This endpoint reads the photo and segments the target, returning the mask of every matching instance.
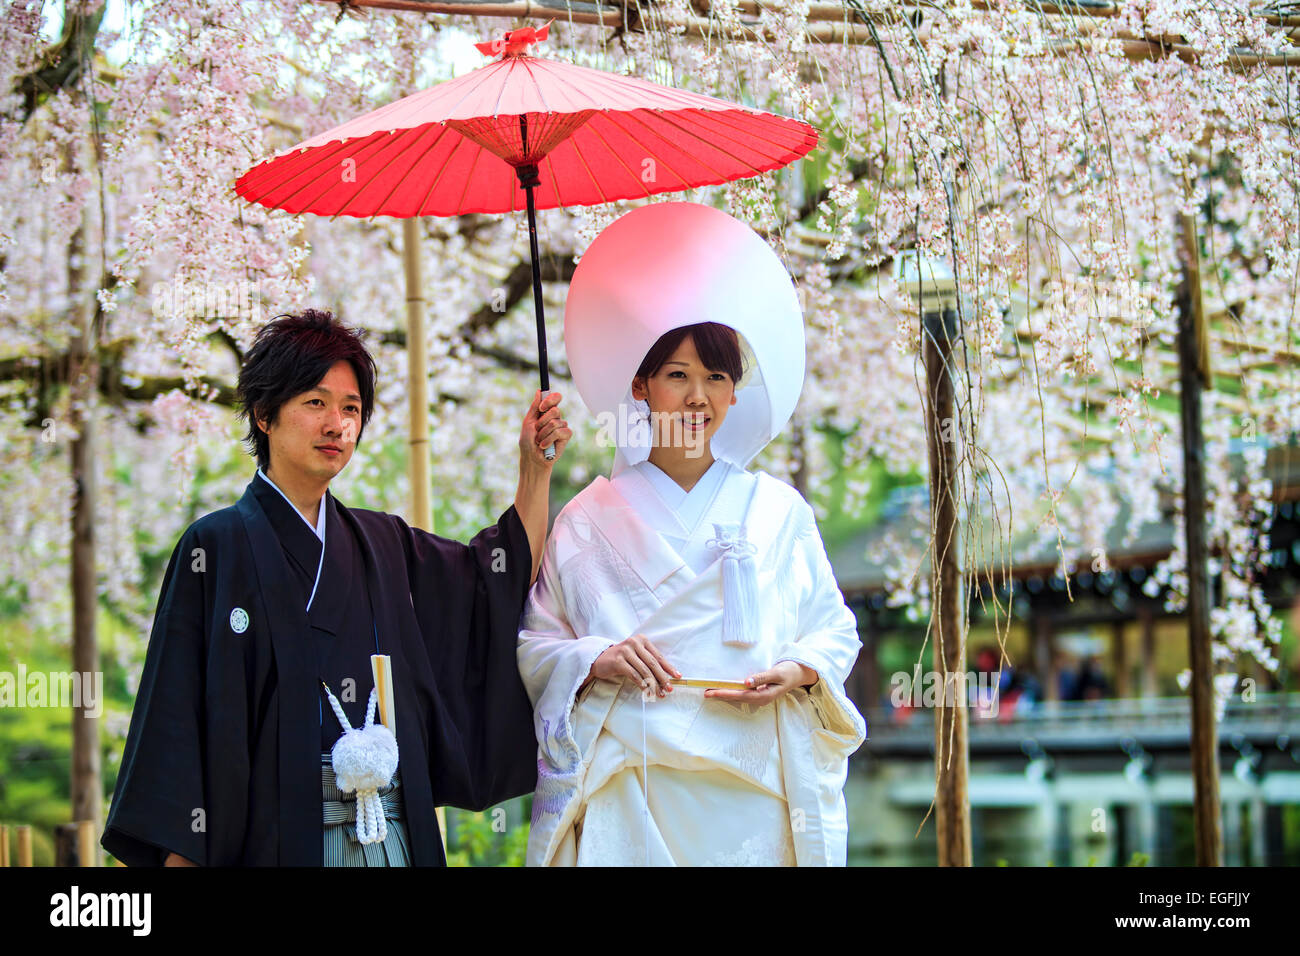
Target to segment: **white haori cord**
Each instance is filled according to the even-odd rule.
[[[758,609],[757,570],[755,560],[757,548],[747,540],[745,525],[728,525],[714,522],[715,537],[706,542],[706,547],[717,550],[722,560],[723,604],[722,639],[724,644],[742,647],[751,647],[758,643],[753,631]]]
[[[356,830],[359,843],[366,845],[385,841],[387,833],[383,807],[377,790],[390,784],[398,765],[398,749],[396,739],[387,726],[374,723],[378,698],[377,687],[371,690],[364,727],[353,730],[337,698],[322,681],[332,709],[345,731],[332,748],[331,760],[337,784],[342,793],[356,792]]]
[[[643,686],[641,697],[642,725],[643,783],[643,814],[645,853],[645,865],[650,866],[649,821],[648,794],[648,763],[646,725],[646,704],[651,692],[647,686]]]

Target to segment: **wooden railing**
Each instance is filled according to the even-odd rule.
[[[98,858],[98,846],[94,821],[81,821],[58,826],[55,831],[55,866],[96,866]],[[25,824],[9,825],[0,823],[0,867],[33,867],[32,826]],[[11,848],[11,831],[13,839]]]
[[[1039,702],[1028,708],[1018,701],[1008,712],[1004,704],[995,715],[989,708],[971,707],[969,711],[969,737],[972,750],[985,746],[998,749],[1032,740],[1045,747],[1081,749],[1116,746],[1130,738],[1146,747],[1175,748],[1190,742],[1190,700],[1185,697],[1160,698],[1131,698],[1066,702]],[[1221,744],[1239,736],[1247,738],[1300,737],[1300,693],[1260,693],[1252,701],[1230,700],[1217,727]],[[878,708],[865,712],[869,727],[868,753],[876,746],[883,750],[923,750],[933,745],[934,725],[932,708]]]

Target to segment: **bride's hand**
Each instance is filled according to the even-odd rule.
[[[588,679],[620,680],[626,678],[661,698],[672,690],[670,679],[682,676],[653,645],[644,635],[637,634],[606,649],[593,663]]]
[[[705,691],[705,698],[715,698],[739,703],[765,704],[775,700],[796,687],[815,684],[819,678],[817,672],[811,668],[793,661],[780,661],[768,670],[753,675],[744,680],[750,690],[710,689]]]

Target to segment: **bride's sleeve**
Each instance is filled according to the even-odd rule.
[[[571,727],[571,717],[577,695],[597,657],[616,642],[606,637],[579,633],[574,624],[580,628],[588,622],[572,620],[564,592],[564,576],[559,555],[567,544],[568,525],[561,513],[547,541],[538,577],[528,597],[517,645],[517,660],[521,678],[534,708],[534,730],[543,753],[555,766],[564,767],[579,758]]]
[[[787,586],[796,588],[797,624],[794,638],[780,648],[775,660],[795,661],[817,671],[818,681],[810,690],[810,697],[826,729],[855,738],[860,743],[866,736],[865,721],[844,692],[844,685],[861,647],[855,616],[846,603],[836,581],[810,506],[801,499],[795,505],[797,513],[792,518],[797,524],[793,555],[796,572]]]

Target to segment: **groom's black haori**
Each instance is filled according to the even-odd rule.
[[[361,725],[371,684],[370,653],[391,655],[405,822],[415,865],[445,865],[434,808],[443,804],[478,810],[534,789],[537,753],[530,707],[516,664],[517,625],[530,584],[531,554],[527,534],[514,505],[467,545],[410,527],[396,515],[346,507],[325,492],[325,545],[275,486],[256,473],[238,503],[202,517],[184,532],[168,563],[102,845],[127,865],[159,865],[172,852],[201,865],[322,865],[323,853],[321,757],[340,731],[319,687],[322,676],[337,692],[347,677],[355,681],[355,697],[343,705],[354,727]],[[269,448],[255,418],[274,420],[286,400],[315,386],[337,361],[349,362],[362,396],[362,427],[371,415],[375,364],[358,336],[325,312],[277,319],[262,330],[241,371],[239,387],[253,450],[262,466],[269,466]]]

